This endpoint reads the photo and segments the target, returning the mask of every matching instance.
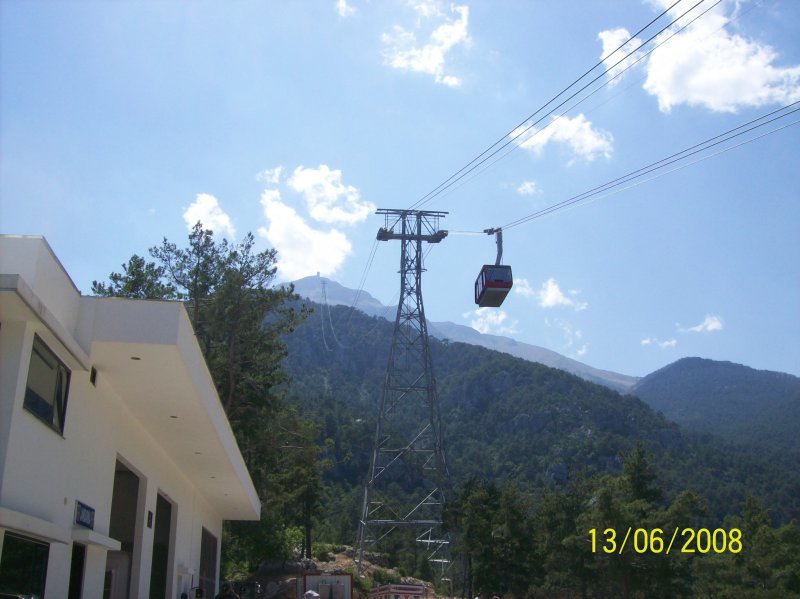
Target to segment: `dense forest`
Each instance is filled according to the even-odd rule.
[[[684,358],[643,378],[632,391],[665,416],[688,429],[713,433],[734,443],[753,445],[785,452],[794,452],[800,461],[800,436],[797,431],[800,420],[800,378],[785,373],[757,370],[742,365],[699,358]]]
[[[763,448],[756,451],[705,433],[687,432],[634,396],[619,393],[552,368],[475,346],[431,340],[452,488],[444,519],[453,539],[452,593],[496,593],[517,597],[682,597],[767,597],[800,595],[800,476],[795,455]],[[135,255],[105,282],[93,285],[94,294],[169,299],[185,302],[220,396],[263,504],[261,523],[227,523],[223,543],[223,573],[227,577],[245,576],[267,557],[312,556],[315,543],[353,544],[393,323],[346,308],[303,303],[290,289],[274,288],[275,251],[254,252],[252,235],[237,245],[221,242],[197,225],[185,249],[165,240],[150,250],[151,261]],[[430,568],[410,540],[398,534],[383,545],[383,559],[401,574],[430,577]],[[679,538],[683,551],[666,552],[667,541],[678,529],[697,538]],[[629,529],[635,532],[626,552],[621,539]]]
[[[777,524],[800,516],[800,476],[792,456],[764,450],[760,454],[709,435],[684,431],[636,397],[622,394],[561,371],[472,345],[430,341],[442,414],[448,464],[457,484],[475,477],[500,483],[513,480],[537,490],[560,485],[576,478],[621,472],[621,456],[640,441],[652,455],[656,473],[670,497],[688,488],[706,498],[711,517],[721,518],[742,506],[746,497],[751,494],[771,510]],[[292,382],[287,394],[307,418],[319,422],[325,437],[342,450],[330,457],[338,464],[350,456],[363,456],[352,474],[341,465],[325,475],[331,480],[359,485],[365,475],[372,441],[371,432],[384,375],[393,323],[344,308],[312,305],[316,312],[285,339],[289,350],[284,364]],[[329,331],[327,343],[322,341],[323,321],[327,330],[334,323],[337,344]]]
[[[800,515],[800,476],[795,455],[764,449],[757,451],[708,434],[683,430],[636,397],[616,392],[561,371],[475,346],[431,340],[449,467],[457,491],[450,508],[461,514],[463,505],[496,506],[497,513],[450,517],[462,560],[455,565],[472,590],[535,596],[570,596],[689,596],[702,592],[711,596],[731,596],[732,588],[763,588],[763,596],[800,591],[800,577],[788,574],[799,566],[800,531],[794,522]],[[289,400],[306,419],[316,422],[328,462],[315,529],[320,540],[336,543],[353,543],[363,481],[368,468],[374,423],[394,323],[346,308],[312,304],[313,314],[286,338],[288,350],[285,366],[292,382],[287,391]],[[620,529],[634,528],[747,529],[747,536],[760,539],[759,554],[637,556],[622,560],[591,552],[588,530],[611,524]],[[422,574],[418,555],[400,542],[384,548],[406,574]],[[488,537],[464,535],[476,521],[489,527]],[[510,545],[497,548],[498,529],[514,529],[501,535]]]

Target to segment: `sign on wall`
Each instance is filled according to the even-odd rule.
[[[94,521],[95,509],[81,502],[76,500],[75,513],[75,524],[85,527],[89,529],[93,530],[94,526]]]

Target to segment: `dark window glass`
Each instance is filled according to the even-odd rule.
[[[6,532],[4,537],[0,559],[0,593],[24,595],[39,598],[44,596],[46,573],[50,545]]]
[[[504,283],[511,282],[512,278],[511,271],[510,267],[506,266],[495,266],[487,269],[487,279],[492,282],[500,282]]]
[[[24,405],[26,409],[55,430],[63,434],[68,391],[70,378],[70,371],[40,339],[37,335],[34,340],[28,374]]]

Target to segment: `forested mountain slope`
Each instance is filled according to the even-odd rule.
[[[428,321],[430,336],[440,339],[467,343],[506,353],[521,358],[564,370],[585,379],[622,392],[628,391],[638,380],[638,378],[610,371],[598,369],[548,349],[519,341],[508,337],[481,333],[470,327],[446,321],[436,322]],[[349,307],[354,305],[360,310],[367,314],[384,318],[393,322],[397,306],[385,306],[365,291],[357,292],[329,279],[313,276],[294,281],[295,290],[300,296],[321,304],[341,305]]]
[[[751,452],[708,436],[685,432],[636,397],[623,395],[562,371],[475,346],[430,340],[444,428],[445,446],[451,474],[458,484],[473,477],[500,482],[511,480],[535,492],[595,474],[620,472],[620,456],[641,440],[654,457],[655,471],[669,496],[689,488],[708,500],[708,518],[715,521],[739,510],[748,493],[762,500],[778,521],[800,516],[800,477],[795,466],[777,456]],[[288,393],[306,416],[319,422],[333,466],[325,475],[329,486],[338,490],[329,497],[342,502],[336,509],[343,514],[336,525],[345,528],[360,506],[344,506],[345,501],[357,504],[371,452],[377,406],[384,377],[393,323],[346,308],[314,305],[315,312],[287,338],[288,351],[285,366],[293,381]]]
[[[733,442],[753,445],[800,454],[800,378],[785,373],[757,370],[738,364],[698,358],[684,358],[643,378],[631,391],[655,409],[687,429],[713,433]]]

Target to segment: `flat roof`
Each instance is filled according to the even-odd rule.
[[[181,302],[147,301],[118,298],[85,298],[94,302],[94,327],[91,353],[98,376],[106,378],[132,414],[221,515],[225,520],[251,520],[260,518],[260,502],[197,342],[185,308]]]

